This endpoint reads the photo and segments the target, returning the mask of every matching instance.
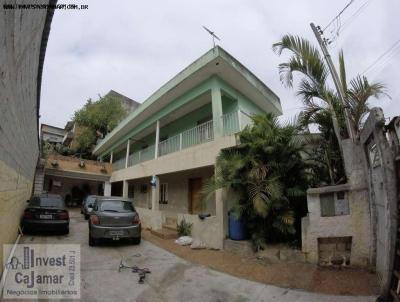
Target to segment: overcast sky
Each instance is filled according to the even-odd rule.
[[[273,54],[271,47],[283,34],[290,33],[302,36],[316,42],[308,23],[313,22],[324,27],[350,0],[289,0],[285,1],[247,0],[175,0],[117,1],[89,0],[83,1],[73,0],[78,4],[88,4],[88,10],[57,10],[54,15],[45,59],[41,100],[41,122],[63,127],[72,116],[89,98],[95,99],[113,89],[139,102],[143,101],[166,82],[212,47],[210,36],[203,30],[202,25],[209,27],[221,38],[220,45],[253,72],[280,97],[285,119],[290,118],[301,110],[301,103],[292,90],[283,87],[279,79],[278,64],[286,59]],[[348,79],[363,71],[400,38],[400,0],[355,0],[341,17],[342,31],[330,50],[336,65],[338,51],[343,48],[347,65]],[[370,79],[385,82],[392,100],[385,98],[371,103],[383,107],[386,117],[400,116],[400,82],[398,74],[400,67],[400,44],[396,53],[381,61],[367,74]],[[356,11],[365,4],[360,11]]]

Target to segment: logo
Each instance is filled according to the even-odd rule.
[[[4,299],[26,298],[37,299],[76,299],[80,298],[80,245],[76,244],[20,244],[16,246],[13,256],[9,257],[13,245],[3,245],[3,260],[8,271],[3,292]]]

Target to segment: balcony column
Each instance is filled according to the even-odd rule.
[[[129,162],[130,145],[130,140],[129,138],[127,142],[126,155],[125,164],[125,168],[128,168]]]
[[[240,109],[237,111],[238,117],[238,127],[239,129],[237,130],[241,131],[243,127],[242,126],[242,113]]]
[[[212,104],[213,123],[214,127],[214,137],[218,137],[222,136],[223,132],[223,128],[222,117],[223,113],[222,106],[222,100],[221,91],[219,87],[215,84],[212,88],[211,92]]]
[[[113,151],[111,151],[110,156],[110,164],[114,163],[113,162]]]
[[[122,195],[124,195],[121,197],[128,198],[128,187],[129,185],[127,180],[124,180],[123,183],[123,191]]]
[[[159,124],[159,120],[157,120],[156,125],[156,130],[155,147],[155,157],[153,158],[157,159],[158,157],[159,151],[158,153],[159,143],[159,131],[160,129]]]
[[[152,185],[151,188],[151,195],[152,211],[158,211],[159,209],[159,177],[155,176],[152,177],[155,179],[155,185]]]
[[[111,185],[110,181],[105,181],[104,184],[104,194],[102,195],[107,196],[111,196]]]

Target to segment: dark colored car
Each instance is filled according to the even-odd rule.
[[[90,204],[92,207],[94,203],[96,199],[96,198],[100,198],[102,196],[92,195],[88,195],[83,201],[82,203],[81,212],[84,216],[86,220],[87,219],[89,218],[89,212],[88,208]]]
[[[50,194],[43,194],[34,196],[29,201],[28,199],[29,205],[25,210],[21,222],[24,232],[29,233],[37,231],[42,231],[46,232],[57,231],[65,234],[69,234],[69,214],[65,207],[64,201],[60,195]]]
[[[89,208],[90,215],[89,224],[89,245],[92,246],[96,245],[100,239],[111,239],[113,240],[128,239],[132,240],[134,244],[139,244],[141,240],[141,224],[139,216],[134,207],[132,199],[128,199],[120,197],[100,197],[102,198],[97,198],[93,206]]]

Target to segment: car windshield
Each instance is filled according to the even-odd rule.
[[[33,197],[33,198],[30,203],[31,206],[46,207],[58,208],[62,208],[63,206],[63,202],[61,198],[49,197]]]
[[[112,200],[105,200],[100,203],[100,211],[117,212],[133,212],[134,210],[134,208],[131,202],[126,201]]]
[[[85,202],[86,205],[93,204],[94,204],[95,200],[96,200],[96,196],[88,196]]]

